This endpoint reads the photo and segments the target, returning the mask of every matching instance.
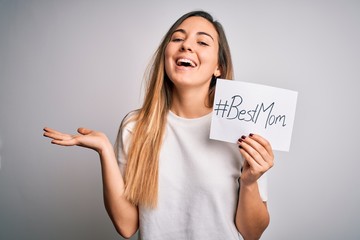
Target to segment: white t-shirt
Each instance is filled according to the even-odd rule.
[[[159,160],[159,179],[158,206],[154,210],[139,206],[139,231],[141,240],[200,240],[221,240],[242,239],[235,226],[235,216],[238,199],[240,171],[243,161],[237,145],[209,139],[211,117],[211,113],[202,117],[194,119],[187,119],[179,117],[170,111],[167,118],[166,130]],[[266,174],[258,180],[260,194],[263,200],[267,201],[267,187]],[[123,130],[124,150],[131,135],[133,124],[129,123]],[[126,167],[125,154],[120,153],[119,162],[122,173]]]

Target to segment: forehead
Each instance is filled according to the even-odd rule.
[[[186,19],[180,24],[176,30],[178,29],[182,29],[185,30],[186,34],[187,33],[195,32],[193,33],[201,32],[205,32],[211,35],[214,39],[216,38],[217,40],[218,36],[217,32],[213,24],[206,19],[202,17],[197,16],[193,16]]]

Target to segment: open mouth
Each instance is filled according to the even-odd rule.
[[[176,63],[178,66],[191,67],[195,67],[197,66],[196,63],[189,59],[180,58],[182,59],[178,59],[176,62]]]

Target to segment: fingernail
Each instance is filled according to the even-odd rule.
[[[239,138],[238,141],[239,142],[241,143],[243,140],[244,139]]]
[[[251,137],[255,134],[252,133],[250,133],[249,136]]]
[[[237,146],[241,149],[243,148],[241,145]]]
[[[246,139],[246,135],[245,137],[244,135],[240,138],[245,139]]]

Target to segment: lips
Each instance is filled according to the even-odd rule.
[[[193,60],[186,58],[180,58],[176,60],[176,62],[177,66],[192,67],[196,67],[197,65]]]

